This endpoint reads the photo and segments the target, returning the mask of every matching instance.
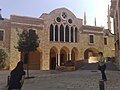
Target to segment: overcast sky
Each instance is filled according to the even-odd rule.
[[[83,19],[84,17],[84,12],[86,12],[87,22],[88,25],[94,25],[94,19],[96,16],[96,20],[97,26],[102,26],[106,28],[107,28],[107,19],[108,3],[110,6],[110,1],[112,0],[1,0],[0,3],[0,7],[2,10],[2,16],[5,18],[10,18],[10,15],[14,14],[16,15],[27,16],[34,17],[38,18],[42,13],[48,13],[57,8],[65,7],[66,8],[73,12],[76,16],[78,18],[79,18]]]

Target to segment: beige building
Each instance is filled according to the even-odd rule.
[[[120,69],[120,42],[119,44],[120,40],[120,0],[111,0],[110,14],[113,19],[114,28],[115,38],[115,55],[117,63],[117,64],[119,67]]]
[[[44,13],[38,18],[29,17],[25,16],[20,16],[12,15],[11,14],[10,19],[4,19],[3,21],[1,16],[0,25],[0,46],[1,48],[5,48],[9,53],[10,59],[10,69],[14,68],[17,62],[20,60],[21,54],[15,47],[17,46],[18,39],[19,39],[17,34],[22,32],[23,30],[28,29],[26,30],[33,28],[31,29],[35,30],[39,37],[40,42],[39,47],[36,52],[31,52],[29,58],[29,65],[30,69],[37,69],[46,70],[55,69],[56,66],[59,66],[64,65],[65,61],[69,60],[73,60],[76,61],[88,59],[91,57],[97,57],[98,52],[101,51],[103,52],[105,57],[113,57],[114,55],[114,37],[111,33],[109,29],[105,29],[104,27],[100,27],[96,26],[96,20],[95,22],[95,26],[87,25],[86,24],[86,14],[84,17],[84,26],[83,23],[83,19],[78,18],[69,10],[65,8],[58,8],[49,13]]]

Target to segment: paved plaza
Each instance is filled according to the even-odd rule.
[[[87,68],[83,70],[80,69],[72,72],[65,72],[53,71],[55,70],[51,71],[42,71],[38,70],[40,71],[34,70],[36,71],[30,71],[30,76],[34,76],[34,78],[29,79],[25,79],[25,80],[22,90],[99,90],[99,80],[101,79],[101,75],[100,71],[91,68],[91,70],[87,70]],[[120,80],[120,71],[114,70],[110,69],[112,70],[107,70],[106,73],[108,81],[104,82],[105,86],[105,90],[120,90],[120,84],[119,86]],[[9,71],[1,71],[0,74],[0,90],[2,90],[2,87],[6,84],[7,78],[6,80],[8,73],[9,75]],[[90,67],[89,65],[88,69]]]

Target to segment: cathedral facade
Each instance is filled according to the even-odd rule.
[[[27,29],[27,30],[31,29],[35,30],[35,31],[38,36],[40,41],[39,46],[35,52],[30,52],[29,59],[29,67],[30,69],[39,70],[46,70],[55,69],[56,66],[60,66],[64,65],[65,62],[69,60],[77,61],[82,60],[87,60],[91,57],[97,57],[99,51],[103,52],[105,57],[114,57],[114,34],[113,36],[109,29],[105,29],[104,27],[100,27],[96,26],[86,25],[85,20],[84,21],[84,26],[83,23],[83,19],[78,18],[69,10],[65,8],[59,8],[54,10],[49,13],[44,13],[38,18],[36,18],[24,16],[11,15],[9,19],[0,20],[0,46],[1,48],[5,48],[9,53],[10,61],[10,69],[13,69],[16,65],[16,64],[20,59],[22,55],[16,48],[17,44],[19,38],[17,34],[22,32],[23,30]]]

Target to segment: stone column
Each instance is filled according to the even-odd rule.
[[[58,66],[60,66],[60,53],[58,53],[57,55],[58,57],[58,61],[57,59],[58,63]]]
[[[71,50],[69,53],[69,60],[71,60]]]

